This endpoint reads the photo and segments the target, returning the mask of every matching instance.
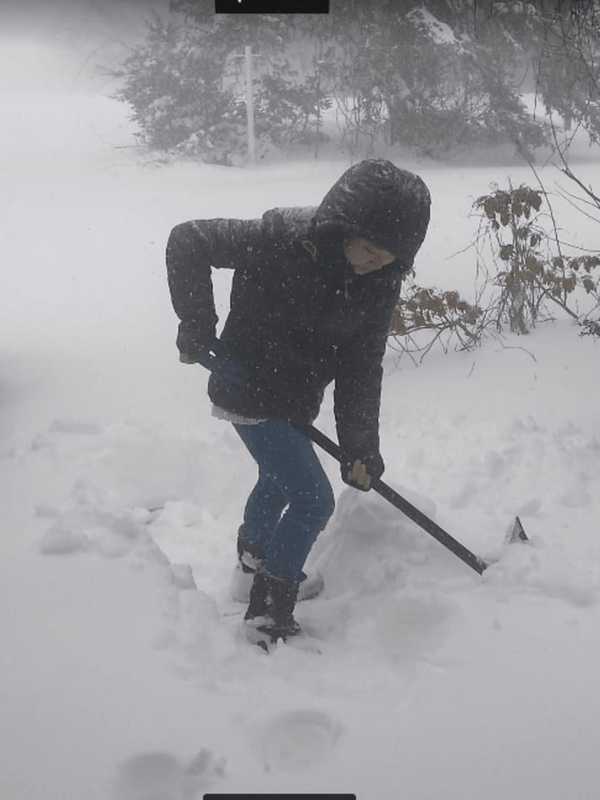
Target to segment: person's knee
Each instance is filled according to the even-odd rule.
[[[323,482],[314,487],[309,491],[298,493],[290,502],[290,506],[296,514],[322,531],[334,512],[335,506],[335,500],[332,488],[329,483]]]

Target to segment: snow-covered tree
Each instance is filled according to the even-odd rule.
[[[218,49],[204,28],[179,26],[156,17],[149,23],[146,41],[129,56],[120,72],[123,81],[118,97],[132,105],[133,117],[139,126],[141,137],[152,149],[194,154],[209,162],[228,163],[232,154],[242,146],[244,134],[245,107],[225,84],[224,68],[226,53]]]
[[[215,15],[210,0],[171,0],[172,21],[151,23],[146,43],[133,52],[121,71],[125,82],[120,97],[132,105],[143,139],[155,148],[181,150],[225,163],[244,151],[244,90],[240,75],[243,47],[250,45],[260,58],[256,60],[256,128],[261,139],[283,146],[296,140],[313,141],[320,137],[322,111],[334,101],[344,122],[343,137],[354,149],[376,141],[408,145],[435,156],[460,146],[507,140],[529,153],[548,139],[543,119],[533,119],[522,101],[523,81],[536,88],[546,106],[587,127],[595,137],[600,131],[597,54],[599,0],[584,0],[579,4],[556,0],[404,0],[332,0],[330,15]]]

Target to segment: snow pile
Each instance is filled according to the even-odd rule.
[[[451,27],[437,18],[425,7],[421,7],[413,10],[406,15],[406,19],[410,20],[417,28],[422,30],[436,45],[449,45],[461,49],[461,44],[455,35]]]

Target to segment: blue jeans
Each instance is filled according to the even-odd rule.
[[[244,513],[244,540],[263,556],[265,569],[272,575],[297,581],[303,576],[302,568],[319,533],[324,529],[334,510],[335,502],[332,488],[313,448],[311,440],[302,432],[284,420],[273,419],[257,424],[233,426],[258,465],[258,480],[247,501]]]

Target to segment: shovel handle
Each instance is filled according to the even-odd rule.
[[[397,508],[416,524],[432,536],[465,563],[479,574],[483,573],[488,566],[486,562],[471,551],[380,479],[375,479],[372,484],[372,488],[381,496]],[[323,449],[339,462],[343,459],[342,449],[324,434],[312,425],[297,425],[298,429],[303,431],[312,441]],[[211,369],[207,365],[203,364],[206,368]]]
[[[397,508],[416,524],[432,536],[471,568],[481,575],[488,566],[486,562],[467,548],[422,512],[380,479],[375,479],[372,484],[372,489]],[[320,431],[312,425],[300,427],[312,441],[323,449],[340,463],[343,457],[340,447]]]

